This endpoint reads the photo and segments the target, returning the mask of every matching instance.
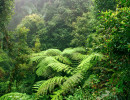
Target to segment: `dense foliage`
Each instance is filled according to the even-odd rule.
[[[130,76],[129,72],[130,68],[130,33],[130,4],[129,0],[15,0],[15,2],[12,0],[1,0],[0,3],[0,96],[0,100],[127,100],[130,98],[129,94],[130,90]],[[15,12],[11,21],[10,19],[13,13],[13,9]],[[12,7],[15,5],[15,8]]]

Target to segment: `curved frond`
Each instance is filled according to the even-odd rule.
[[[83,78],[83,77],[82,73],[77,73],[73,75],[66,80],[61,87],[64,93],[68,92],[69,91],[75,87],[73,86],[75,86],[79,83],[80,83]]]
[[[69,74],[71,73],[73,69],[69,66],[61,63],[59,62],[55,63],[52,63],[47,66],[51,67],[54,71],[61,72],[65,72]]]
[[[86,58],[87,56],[88,55],[84,55],[80,53],[74,53],[72,54],[71,55],[71,59],[76,60],[80,60],[80,61]]]
[[[71,60],[70,60],[66,57],[64,57],[60,55],[59,56],[55,56],[55,59],[62,63],[70,65],[71,64],[72,64]]]
[[[43,51],[39,53],[34,53],[31,55],[30,56],[30,63],[34,62],[38,63],[39,62],[47,56],[44,55],[44,51]]]
[[[44,73],[44,75],[47,74],[49,75],[48,71],[49,67],[48,69],[49,66],[47,65],[53,63],[58,62],[55,58],[51,57],[47,57],[41,61],[37,66],[38,70],[37,68],[36,74],[39,76],[43,76]]]
[[[63,82],[66,80],[66,77],[53,77],[55,78],[51,78],[46,81],[42,83],[42,85],[38,88],[37,93],[38,97],[39,95],[43,95],[47,94],[47,93],[52,91],[53,89],[54,91],[55,86],[58,85],[60,86],[62,83]]]
[[[90,55],[80,63],[80,64],[76,69],[75,71],[78,72],[76,71],[81,71],[85,72],[89,69],[95,64],[98,62],[96,61],[101,61],[103,58],[104,60],[104,58],[103,54],[97,53],[93,53]]]
[[[76,48],[69,48],[65,49],[62,53],[63,56],[67,56],[67,57],[74,53],[85,53],[87,51],[82,47],[78,47]]]
[[[56,56],[61,54],[61,51],[58,49],[49,49],[45,51],[45,55],[50,56]]]
[[[67,56],[67,57],[73,53],[73,49],[71,48],[65,48],[67,49],[63,50],[62,54],[63,56]]]
[[[34,62],[38,63],[39,62],[47,56],[35,56],[30,58],[30,63]]]
[[[44,81],[45,83],[45,80],[40,81],[36,82],[33,86],[33,90],[37,91],[40,86],[41,86]]]

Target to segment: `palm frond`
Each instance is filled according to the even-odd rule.
[[[53,89],[54,91],[55,86],[58,85],[60,86],[62,83],[63,82],[66,80],[66,77],[53,77],[55,78],[51,78],[46,81],[42,83],[42,85],[38,88],[37,93],[38,97],[40,95],[44,95],[48,93],[48,92],[52,92]]]

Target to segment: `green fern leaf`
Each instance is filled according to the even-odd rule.
[[[76,68],[75,72],[81,71],[85,72],[89,69],[95,64],[99,61],[101,61],[103,58],[104,60],[104,58],[103,54],[97,53],[93,53],[90,55],[80,63],[80,65]]]
[[[73,75],[66,80],[61,87],[64,93],[68,93],[67,92],[72,90],[74,87],[75,86],[79,83],[80,83],[83,78],[83,77],[82,73],[77,73]]]
[[[48,70],[49,68],[48,69],[49,66],[47,65],[53,63],[58,62],[55,58],[51,57],[47,57],[41,61],[37,66],[38,70],[37,68],[36,74],[39,76],[43,76],[43,74],[47,74],[47,72],[49,76]]]
[[[71,60],[70,60],[66,57],[59,55],[60,56],[55,56],[55,59],[62,63],[70,65],[71,64],[72,64]]]
[[[80,53],[72,53],[70,56],[72,60],[77,60],[81,61],[87,57],[87,55],[84,55]]]
[[[46,81],[42,83],[42,85],[38,88],[37,93],[38,97],[39,95],[43,95],[47,94],[47,93],[52,91],[53,89],[54,91],[55,86],[58,85],[60,86],[62,82],[64,82],[66,79],[66,77],[53,77],[55,78],[51,78]]]
[[[34,53],[31,55],[30,56],[30,63],[34,62],[38,63],[47,56],[44,55],[44,51],[43,51],[39,53]]]
[[[61,63],[59,62],[55,63],[52,63],[48,65],[50,67],[54,70],[58,72],[67,72],[69,75],[71,73],[73,69],[69,66]]]

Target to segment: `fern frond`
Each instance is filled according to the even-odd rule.
[[[67,92],[72,90],[78,83],[80,83],[83,78],[83,77],[82,73],[77,73],[73,75],[66,80],[61,87],[64,93],[68,93]]]
[[[67,56],[67,57],[73,53],[73,49],[71,48],[67,48],[63,50],[62,54],[63,56]]]
[[[33,56],[35,57],[30,57],[30,63],[31,63],[35,62],[38,63],[47,56]]]
[[[13,92],[15,93],[10,93],[6,94],[1,97],[0,96],[0,100],[35,100],[35,98],[33,98],[30,96],[24,93],[23,93]]]
[[[55,58],[51,57],[47,57],[41,61],[37,66],[38,70],[37,68],[36,74],[39,76],[43,76],[45,75],[45,77],[48,73],[49,76],[48,70],[50,69],[48,68],[49,66],[47,65],[53,63],[58,62]],[[44,75],[43,75],[43,74],[44,74]]]
[[[71,60],[70,60],[66,57],[59,55],[60,56],[55,56],[55,59],[62,63],[69,65],[72,64]]]
[[[82,47],[79,47],[75,48],[69,48],[65,49],[62,53],[63,56],[65,56],[69,57],[71,54],[76,53],[85,53],[87,51]]]
[[[61,51],[58,49],[49,49],[45,51],[45,55],[50,56],[54,56],[61,55]]]
[[[38,96],[47,94],[47,93],[52,91],[53,89],[54,91],[55,86],[58,85],[60,86],[62,83],[63,82],[66,80],[66,77],[53,77],[55,78],[51,78],[46,81],[42,83],[42,85],[38,88],[37,93]]]
[[[103,58],[104,60],[104,58],[103,54],[97,53],[92,53],[92,54],[87,57],[87,58],[83,60],[79,66],[77,67],[75,71],[78,72],[76,71],[81,71],[85,72],[89,69],[95,64],[98,62],[96,61],[101,61]]]
[[[44,81],[45,83],[45,80],[40,81],[36,82],[33,86],[33,90],[37,91],[40,86],[41,86]]]
[[[87,56],[88,55],[84,55],[80,53],[74,53],[72,54],[71,55],[71,59],[74,60],[79,60],[80,61],[86,58]]]
[[[39,53],[34,53],[30,55],[30,63],[34,62],[38,63],[47,56],[44,55],[44,51],[43,51]]]
[[[61,72],[65,72],[69,74],[71,73],[73,69],[69,66],[61,63],[59,62],[55,63],[52,63],[47,66],[51,67],[54,71]]]

